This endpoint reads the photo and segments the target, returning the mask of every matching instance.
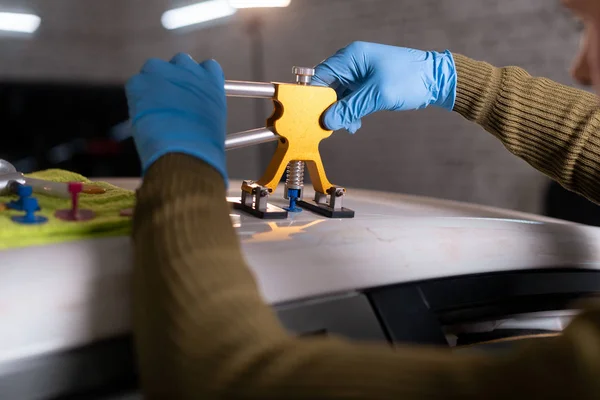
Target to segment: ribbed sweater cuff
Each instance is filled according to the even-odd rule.
[[[457,112],[467,119],[472,120],[476,118],[481,119],[488,117],[494,104],[492,100],[494,94],[498,92],[501,86],[500,71],[493,66],[487,63],[473,60],[460,54],[453,54],[457,75],[457,79],[456,98],[453,110]]]
[[[500,140],[508,150],[565,187],[579,193],[596,202],[600,202],[600,136],[598,132],[600,125],[598,99],[593,94],[557,83],[545,78],[533,77],[522,68],[511,66],[501,68],[454,53],[457,76],[457,94],[454,110],[467,119],[477,123]]]
[[[182,198],[189,194],[202,193],[202,198],[209,200],[218,199],[217,203],[223,203],[226,195],[225,182],[219,172],[203,161],[191,156],[180,153],[171,153],[163,156],[150,166],[145,176],[143,185],[138,191],[138,198],[141,202],[145,202],[160,199],[171,199]]]

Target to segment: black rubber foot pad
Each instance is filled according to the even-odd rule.
[[[302,200],[297,202],[298,206],[304,208],[321,215],[331,218],[354,218],[355,214],[353,210],[347,208],[343,208],[343,206],[341,210],[333,210],[327,206],[314,203],[307,202]]]
[[[14,222],[22,224],[32,225],[37,224],[42,224],[48,222],[48,218],[38,215],[36,215],[31,218],[32,217],[22,216],[14,216],[11,218]]]
[[[72,210],[68,209],[63,209],[55,211],[55,217],[65,221],[87,221],[95,218],[95,214],[93,211],[85,209],[79,209],[76,215],[73,215]]]
[[[258,218],[265,219],[286,219],[288,216],[288,211],[279,207],[267,203],[267,211],[265,212],[260,211],[247,206],[241,203],[241,200],[234,202],[230,202],[233,206],[234,209],[240,210]]]

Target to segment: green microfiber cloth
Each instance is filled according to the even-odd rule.
[[[29,177],[59,182],[74,182],[93,183],[107,190],[102,194],[79,194],[79,208],[84,209],[90,209],[96,213],[96,217],[88,221],[65,221],[54,217],[55,210],[71,208],[71,199],[55,197],[42,194],[34,193],[42,210],[35,214],[44,216],[49,219],[47,223],[30,225],[20,224],[11,220],[11,216],[24,214],[23,212],[11,210],[0,211],[0,250],[4,249],[56,243],[93,238],[130,235],[131,229],[131,217],[120,216],[121,210],[133,208],[135,204],[135,192],[119,188],[104,182],[92,182],[88,179],[78,174],[67,171],[55,169],[51,169],[28,174]],[[0,196],[0,204],[4,204],[12,200],[16,200],[19,196]]]

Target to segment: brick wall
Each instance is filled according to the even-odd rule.
[[[557,0],[294,0],[288,9],[262,11],[265,58],[265,77],[269,80],[290,80],[291,65],[312,65],[355,39],[426,49],[450,50],[499,65],[519,65],[536,75],[543,75],[569,85],[568,67],[577,47],[578,35],[574,25]],[[354,136],[339,131],[321,147],[329,177],[336,184],[449,198],[529,211],[539,211],[546,179],[523,162],[511,155],[489,134],[455,114],[433,109],[406,113],[384,113],[366,118],[360,131]],[[250,37],[245,26],[255,12],[241,12],[225,24],[198,30],[167,32],[160,28],[160,16],[163,10],[179,2],[141,0],[88,2],[60,0],[41,10],[54,16],[66,10],[78,23],[59,24],[60,17],[49,20],[38,40],[0,40],[0,51],[8,56],[7,62],[0,63],[0,75],[13,78],[46,76],[55,79],[78,79],[123,81],[150,56],[169,57],[176,51],[187,51],[199,59],[214,57],[222,64],[228,79],[252,79]],[[233,177],[256,178],[268,160],[270,147],[263,147],[229,153],[230,172]],[[234,99],[230,101],[229,132],[257,126],[253,101]],[[85,3],[74,9],[68,8],[70,3]],[[45,2],[40,0],[31,7],[42,7]],[[265,116],[269,109],[268,103],[264,102]]]

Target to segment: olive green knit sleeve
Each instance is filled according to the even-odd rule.
[[[559,84],[548,79],[533,77],[519,67],[497,68],[487,63],[473,60],[456,53],[454,57],[458,76],[456,100],[454,110],[469,120],[476,122],[499,139],[508,150],[565,187],[585,196],[596,203],[600,203],[600,109],[597,97],[591,93]]]
[[[600,315],[590,314],[576,321],[560,339],[539,342],[502,357],[477,354],[453,354],[447,350],[402,346],[392,347],[385,343],[359,344],[336,338],[297,338],[285,331],[271,308],[263,301],[252,273],[245,261],[229,215],[225,187],[219,173],[201,161],[183,154],[170,154],[161,158],[150,167],[138,192],[133,229],[134,262],[133,285],[133,325],[142,391],[145,399],[274,399],[343,399],[366,400],[383,399],[426,400],[430,399],[495,400],[514,398],[571,398],[582,400],[600,399]]]

